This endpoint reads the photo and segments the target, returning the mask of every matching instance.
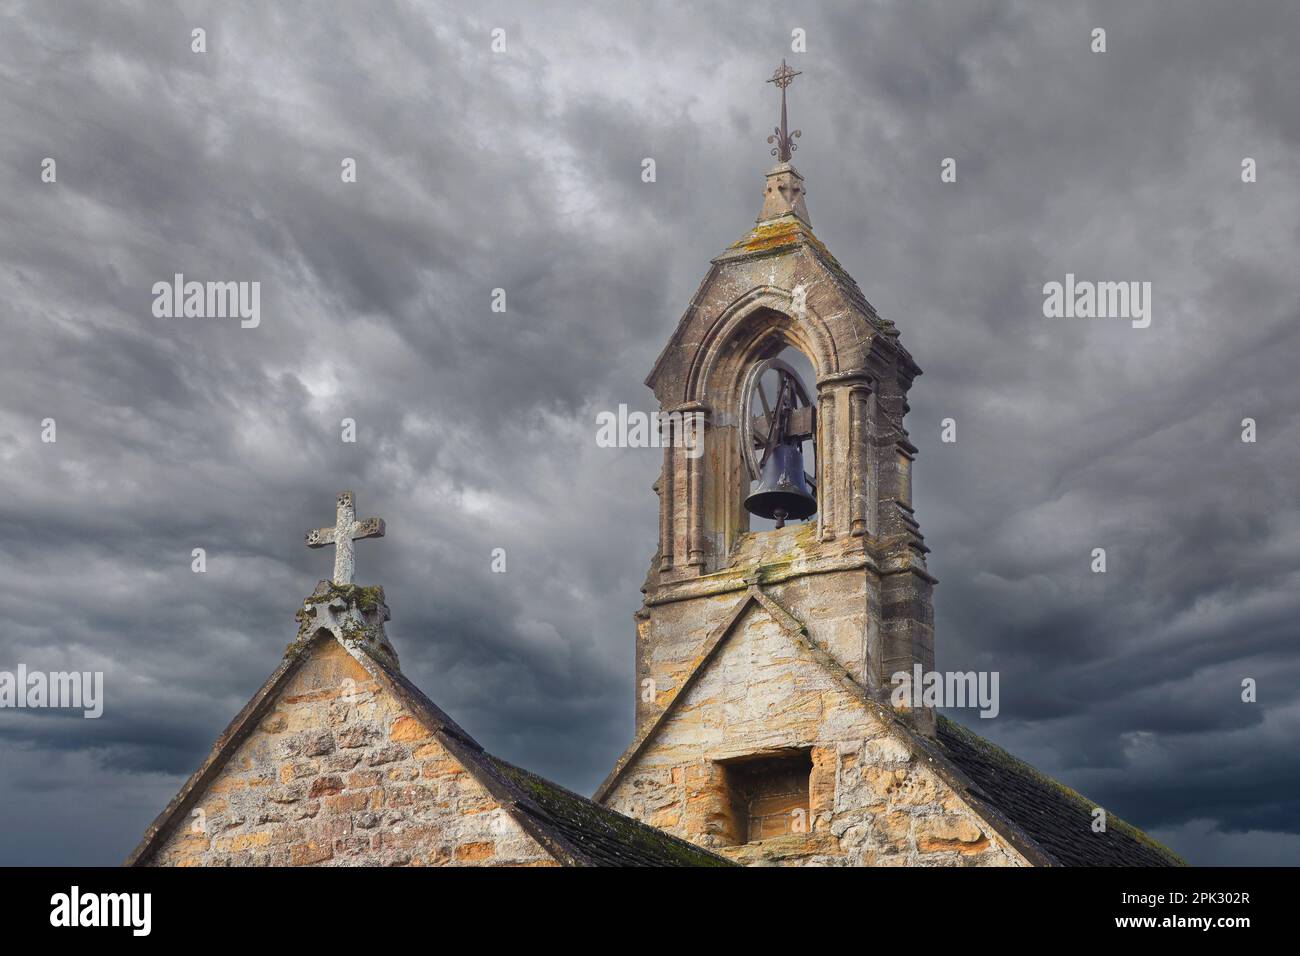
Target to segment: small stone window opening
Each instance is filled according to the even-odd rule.
[[[753,843],[789,834],[807,833],[809,819],[809,784],[812,767],[810,751],[800,751],[775,756],[746,759],[727,764],[727,774],[732,804],[742,842]]]

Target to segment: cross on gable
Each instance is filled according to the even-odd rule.
[[[371,518],[358,522],[355,517],[355,492],[345,491],[337,496],[336,522],[333,527],[319,528],[308,532],[305,540],[309,548],[321,548],[333,544],[336,549],[332,582],[339,585],[350,585],[353,581],[355,562],[353,544],[354,540],[384,536],[386,528],[383,519]]]

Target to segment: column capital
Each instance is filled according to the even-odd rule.
[[[819,379],[816,384],[819,393],[825,390],[847,386],[851,386],[858,389],[865,389],[869,392],[874,391],[875,379],[866,369],[858,369],[831,373]]]

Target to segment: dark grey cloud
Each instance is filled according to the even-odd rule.
[[[1300,302],[1295,291],[1300,63],[1291,53],[1300,12],[1285,3],[1039,3],[984,0],[964,4],[567,6],[412,4],[8,4],[0,14],[0,313],[5,327],[0,359],[0,667],[105,670],[109,702],[103,719],[0,713],[0,861],[116,863],[280,657],[297,605],[329,563],[300,545],[303,531],[328,522],[335,492],[355,487],[362,511],[388,519],[389,537],[358,545],[361,579],[385,584],[404,670],[491,749],[582,791],[594,787],[631,735],[633,613],[654,542],[656,453],[595,448],[596,411],[652,401],[641,382],[708,265],[755,217],[775,103],[764,80],[799,26],[810,38],[791,97],[814,226],[926,369],[911,393],[918,517],[933,549],[939,666],[1001,671],[1002,715],[976,728],[1165,840],[1195,863],[1296,862],[1300,855],[1297,616]],[[1066,274],[1154,283],[1153,326],[1043,319],[1041,286]],[[262,281],[262,325],[152,317],[150,286],[174,275]],[[1243,155],[1260,161],[1259,183],[1243,186],[1237,173]],[[958,184],[938,183],[943,156],[958,158]],[[58,159],[58,185],[38,182],[43,156]],[[1239,702],[1241,678],[1259,681],[1260,704]],[[1109,30],[1106,55],[1086,49],[1094,25]],[[188,51],[192,27],[208,29],[209,54]],[[359,183],[339,182],[341,157],[358,159]],[[1091,548],[1107,548],[1109,573],[1088,572]],[[507,548],[509,573],[489,573],[491,548]],[[1244,416],[1259,420],[1258,444],[1237,440]],[[340,418],[358,421],[358,444],[339,442]],[[488,32],[507,29],[508,55],[490,53]],[[191,548],[208,549],[208,573],[190,573]],[[939,421],[957,418],[958,443],[939,442]],[[44,417],[58,420],[58,444],[38,441]],[[640,182],[644,156],[658,161],[658,182]],[[508,292],[507,314],[488,310],[495,287]]]

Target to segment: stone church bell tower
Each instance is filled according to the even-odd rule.
[[[904,428],[908,391],[920,371],[892,323],[879,315],[813,230],[804,178],[791,163],[800,132],[787,127],[786,89],[797,73],[783,63],[770,80],[781,90],[781,122],[768,140],[777,162],[765,175],[756,224],[716,258],[646,380],[659,402],[661,422],[692,422],[684,442],[667,442],[656,490],[660,504],[658,541],[636,617],[636,735],[594,799],[743,862],[919,860],[925,852],[907,821],[962,802],[935,774],[929,746],[939,727],[932,708],[892,706],[893,674],[934,670],[932,588],[924,544],[912,507],[911,470],[916,451]],[[961,847],[1004,863],[1015,855],[993,844],[974,816],[962,816]]]
[[[654,720],[689,678],[707,644],[728,622],[747,593],[768,602],[802,626],[812,644],[831,656],[864,688],[887,703],[891,674],[933,668],[932,586],[923,539],[912,507],[911,470],[916,451],[904,428],[908,391],[919,370],[891,322],[880,317],[842,266],[813,232],[804,179],[790,162],[799,131],[787,131],[784,90],[796,73],[783,64],[771,81],[782,89],[782,124],[769,139],[778,162],[765,175],[760,213],[753,228],[715,259],[646,381],[659,401],[661,414],[695,414],[703,418],[702,448],[667,447],[656,490],[660,501],[659,540],[637,616],[637,730]],[[804,482],[814,514],[805,522],[759,531],[746,499],[780,479],[768,464],[783,438],[817,463]],[[802,355],[814,378],[807,382],[780,356],[792,348]],[[933,713],[910,714],[916,730],[933,732]]]
[[[910,493],[915,449],[904,426],[908,392],[919,371],[893,324],[879,315],[813,230],[804,180],[791,161],[799,131],[787,128],[785,90],[796,73],[783,63],[771,79],[782,91],[781,123],[768,139],[777,162],[765,175],[758,221],[745,235],[716,257],[646,381],[660,404],[660,421],[692,424],[676,430],[689,440],[666,443],[656,491],[661,502],[658,541],[636,619],[636,735],[594,798],[640,820],[744,862],[867,864],[931,858],[1007,863],[1021,858],[998,841],[937,768],[945,761],[930,747],[942,727],[931,708],[892,706],[893,674],[934,670],[932,587]],[[934,820],[943,820],[951,835],[924,835]]]

